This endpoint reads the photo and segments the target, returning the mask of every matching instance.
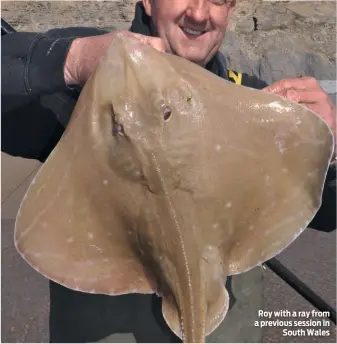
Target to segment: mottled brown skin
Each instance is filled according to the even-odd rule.
[[[28,263],[46,277],[70,288],[86,292],[115,295],[129,293],[157,293],[163,297],[163,314],[170,328],[186,342],[205,342],[205,336],[213,331],[225,317],[228,309],[228,294],[224,286],[227,276],[247,271],[281,252],[304,230],[320,207],[322,190],[333,146],[333,137],[327,125],[310,110],[275,95],[235,85],[221,79],[187,60],[171,55],[166,55],[121,34],[111,46],[107,55],[84,88],[65,134],[31,185],[18,213],[15,232],[16,247]]]

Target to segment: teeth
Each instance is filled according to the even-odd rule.
[[[187,28],[183,28],[183,31],[189,34],[194,35],[200,35],[204,32],[200,31],[199,31]]]

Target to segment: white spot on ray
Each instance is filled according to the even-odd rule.
[[[37,258],[41,257],[41,253],[35,253],[32,255],[36,258]]]
[[[88,233],[88,239],[93,239],[94,237],[93,233],[89,232]]]
[[[67,240],[67,243],[73,243],[74,242],[74,238],[72,237],[68,237],[70,238],[67,238],[66,242]]]
[[[215,147],[215,149],[218,153],[219,151],[220,153],[221,147],[218,143]]]
[[[286,134],[282,133],[277,133],[275,136],[275,142],[277,150],[282,154],[284,153],[286,149],[285,144]]]
[[[212,226],[213,229],[218,229],[219,227],[219,223],[214,223]]]
[[[309,176],[307,177],[314,177],[318,171],[317,168],[316,170],[310,171],[309,171],[307,175]]]
[[[270,235],[272,231],[273,230],[268,229],[266,231],[265,229],[264,235],[265,237]]]
[[[265,175],[265,185],[268,186],[269,186],[270,182],[269,184],[270,180],[270,176],[269,175]]]
[[[94,248],[101,253],[104,251],[99,247],[95,245],[89,245],[89,246]]]
[[[211,251],[214,251],[214,247],[211,245],[207,245],[206,247],[209,251],[213,252]]]
[[[261,119],[261,123],[274,123],[275,122],[274,119]]]
[[[226,208],[231,208],[232,207],[232,203],[231,202],[227,202],[226,204]]]
[[[108,180],[103,180],[103,185],[108,185]]]
[[[287,168],[283,168],[280,170],[284,173],[288,173],[288,169]]]
[[[248,228],[249,231],[252,231],[254,228],[253,224],[252,226],[251,224]]]

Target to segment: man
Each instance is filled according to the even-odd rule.
[[[67,28],[51,30],[43,34],[25,33],[16,33],[3,38],[2,51],[2,150],[12,155],[45,161],[63,133],[62,123],[67,123],[77,99],[80,88],[94,71],[100,59],[116,35],[92,28]],[[175,342],[179,341],[168,328],[161,315],[161,300],[153,295],[128,295],[115,297],[85,294],[71,290],[50,282],[50,342],[68,342],[121,341],[112,335],[118,333],[132,333],[137,342]],[[225,61],[218,50],[224,37],[228,22],[236,1],[216,0],[144,0],[136,5],[136,16],[128,33],[157,49],[181,56],[226,79],[230,78]],[[261,329],[253,326],[258,310],[263,308],[262,268],[258,267],[247,273],[229,279],[228,284],[231,300],[230,309],[223,323],[207,340],[214,342],[262,342]],[[283,80],[270,86],[253,76],[242,74],[243,85],[282,95],[303,104],[316,112],[331,126],[335,130],[335,107],[314,78],[298,78]],[[129,335],[127,341],[134,341]]]

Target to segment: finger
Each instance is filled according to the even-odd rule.
[[[291,100],[298,103],[317,104],[321,104],[325,103],[329,104],[330,102],[329,95],[321,89],[312,89],[308,90],[296,89],[289,89],[282,92],[283,93],[282,95]]]
[[[301,77],[299,78],[289,78],[280,80],[265,88],[263,90],[267,92],[279,94],[288,89],[294,88],[295,89],[314,89],[319,88],[319,85],[316,79],[312,77]]]
[[[165,52],[165,47],[164,43],[162,39],[157,37],[152,37],[139,34],[133,33],[134,38],[135,37],[145,44],[152,46],[155,49],[162,52]]]
[[[149,43],[152,47],[159,51],[164,52],[166,51],[164,41],[160,38],[152,38]]]
[[[336,130],[337,132],[336,123],[336,119],[337,118],[332,115],[328,115],[331,114],[331,109],[328,104],[321,106],[323,105],[315,104],[302,104],[304,105],[309,109],[314,112],[325,121],[332,131],[334,135],[335,138],[336,136]]]

